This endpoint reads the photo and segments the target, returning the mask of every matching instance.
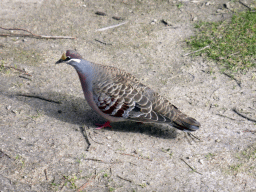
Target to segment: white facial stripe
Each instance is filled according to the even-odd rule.
[[[68,63],[72,61],[79,63],[82,61],[79,59],[71,59],[68,61],[66,62]]]

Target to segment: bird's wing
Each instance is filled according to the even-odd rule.
[[[116,68],[112,67],[107,67],[105,66],[101,72],[97,74],[99,80],[94,82],[93,89],[94,100],[99,109],[104,113],[111,116],[123,118],[135,121],[144,122],[168,123],[177,128],[181,130],[195,131],[200,127],[200,123],[193,118],[189,117],[185,114],[180,111],[166,99],[146,86],[140,83],[135,77],[130,74]]]
[[[111,116],[123,118],[136,121],[145,122],[170,122],[172,120],[162,114],[157,112],[154,108],[161,110],[166,110],[161,108],[157,108],[157,103],[153,103],[154,99],[152,99],[156,93],[152,90],[139,82],[135,77],[130,74],[116,68],[108,67],[104,67],[104,73],[98,73],[97,76],[98,81],[94,81],[93,90],[94,100],[99,109],[104,113]],[[105,75],[109,73],[112,75]]]

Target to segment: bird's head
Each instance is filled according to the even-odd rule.
[[[92,65],[94,65],[91,62],[84,60],[80,54],[73,50],[67,50],[66,53],[63,53],[61,58],[56,62],[56,64],[63,63],[69,64],[69,65],[73,66],[76,70],[82,83],[82,86],[89,86],[85,89],[92,89],[91,86],[93,85],[89,84],[92,82],[92,75],[94,74]]]
[[[56,62],[56,64],[63,63],[63,62],[71,65],[74,66],[79,63],[81,62],[82,56],[80,54],[73,50],[67,50],[66,53],[63,53],[61,58]]]

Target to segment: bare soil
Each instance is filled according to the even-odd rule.
[[[126,0],[120,1],[80,0],[0,0],[0,26],[7,28],[21,28],[26,29],[37,35],[72,36],[77,39],[42,39],[23,37],[0,37],[0,176],[0,191],[76,191],[162,191],[256,191],[256,126],[255,122],[242,117],[233,111],[234,107],[242,114],[252,119],[256,119],[256,70],[252,69],[246,73],[236,73],[233,79],[220,72],[217,63],[197,57],[183,55],[189,52],[184,41],[195,33],[194,24],[198,21],[218,21],[231,18],[232,10],[247,10],[240,2],[226,1],[186,1]],[[144,83],[166,97],[185,113],[197,119],[202,125],[199,131],[193,133],[197,138],[190,137],[182,132],[170,127],[156,125],[129,123],[112,123],[113,128],[95,130],[95,123],[101,123],[105,121],[91,110],[85,101],[77,74],[71,66],[54,64],[66,49],[75,49],[89,61],[117,67],[132,73]],[[124,25],[102,31],[95,30],[121,23],[127,21]],[[81,132],[84,126],[91,145],[88,150],[88,143]],[[0,29],[1,34],[27,33],[20,31],[8,31]],[[243,0],[248,5],[255,5],[255,1]],[[105,12],[105,16],[94,14],[98,11]],[[121,17],[122,20],[114,20],[112,16]]]

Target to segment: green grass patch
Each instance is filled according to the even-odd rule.
[[[70,189],[77,189],[77,187],[75,183],[78,179],[77,176],[64,176],[65,180],[66,178],[66,183],[64,185],[66,186],[69,182],[70,186],[69,184]]]
[[[227,173],[232,174],[244,173],[251,176],[255,178],[256,176],[256,143],[235,154],[234,155],[235,159],[234,163],[228,166]]]
[[[216,61],[221,65],[223,70],[227,70],[236,71],[245,70],[250,68],[256,66],[256,12],[240,12],[242,13],[237,13],[232,17],[231,21],[211,22],[200,22],[195,26],[198,30],[198,34],[187,41],[188,45],[192,47],[193,50],[203,50],[193,53],[196,55],[200,55],[208,57]],[[207,46],[209,48],[201,49]]]

